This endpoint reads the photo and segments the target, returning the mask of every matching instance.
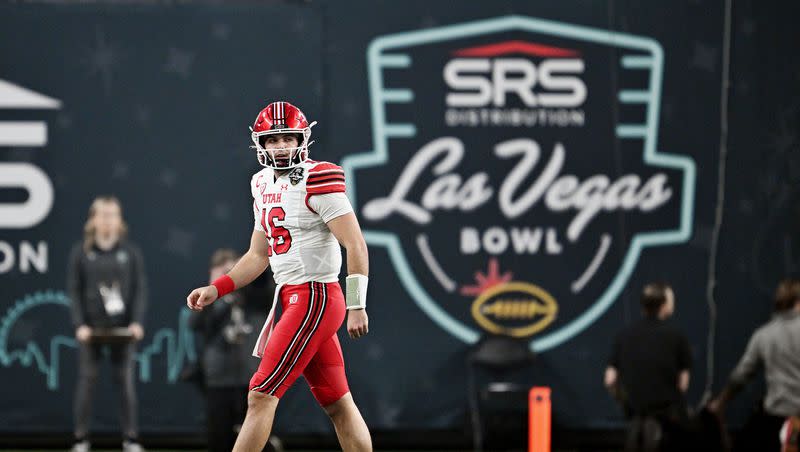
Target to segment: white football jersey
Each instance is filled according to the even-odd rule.
[[[266,168],[254,175],[251,181],[251,191],[254,198],[254,211],[255,229],[265,232],[269,248],[269,261],[277,284],[299,284],[311,281],[322,282],[337,282],[342,260],[339,243],[328,228],[326,222],[336,217],[353,211],[345,195],[345,182],[342,168],[331,163],[309,160],[276,178],[274,169]]]

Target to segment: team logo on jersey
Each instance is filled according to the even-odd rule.
[[[380,37],[372,42],[367,53],[375,150],[346,157],[343,162],[351,186],[348,193],[360,216],[368,244],[386,247],[401,282],[419,307],[440,327],[469,344],[486,334],[501,334],[528,339],[533,349],[541,351],[560,345],[591,325],[620,295],[648,246],[677,246],[689,239],[695,187],[695,162],[688,156],[656,150],[664,55],[660,44],[649,38],[521,16],[511,16]]]
[[[296,185],[301,181],[303,180],[304,176],[304,168],[300,167],[296,167],[290,172],[288,176],[292,185]]]
[[[258,188],[261,195],[265,194],[267,188],[267,184],[263,181],[264,176],[263,174],[259,174],[256,180],[255,184],[257,188]]]
[[[298,302],[298,298],[299,300],[298,294],[294,293],[296,294],[292,294],[289,299],[289,304],[295,304]]]

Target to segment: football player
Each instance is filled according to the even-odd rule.
[[[368,451],[372,450],[370,433],[349,391],[341,349],[336,333],[347,314],[347,329],[350,336],[357,339],[367,334],[366,292],[368,279],[368,259],[367,248],[356,217],[345,193],[345,178],[342,168],[332,163],[309,160],[311,126],[301,110],[287,102],[273,102],[259,113],[252,128],[252,139],[259,163],[266,168],[254,175],[251,181],[255,225],[248,251],[231,270],[208,286],[194,289],[187,298],[187,305],[194,310],[200,310],[226,294],[251,282],[271,265],[277,286],[272,308],[253,352],[262,362],[251,380],[246,418],[233,451],[261,451],[268,439],[279,399],[302,373],[305,377],[315,398],[332,420],[342,449],[346,451]],[[340,243],[347,251],[346,295],[342,292],[338,280],[341,264]],[[282,308],[280,320],[272,327],[278,300]]]

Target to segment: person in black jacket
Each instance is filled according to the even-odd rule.
[[[269,283],[266,287],[250,286],[251,290],[237,291],[226,295],[218,302],[202,311],[192,313],[190,325],[198,334],[202,346],[201,363],[206,401],[208,444],[208,452],[231,451],[247,410],[248,384],[259,363],[251,354],[261,326],[266,319],[267,302],[271,300],[274,289]],[[230,249],[221,248],[212,253],[209,270],[209,282],[230,271],[240,257],[239,254]]]
[[[106,347],[109,352],[115,380],[121,392],[121,422],[123,437],[123,451],[138,452],[143,450],[138,443],[137,410],[134,376],[135,341],[141,340],[145,332],[142,326],[147,301],[146,282],[143,259],[138,247],[126,239],[127,227],[123,219],[120,201],[114,197],[103,196],[95,199],[91,205],[84,229],[84,239],[73,247],[69,260],[67,285],[72,303],[72,316],[79,347],[79,374],[75,398],[75,441],[73,452],[87,452],[90,448],[88,436],[91,416],[92,396],[98,376],[98,369]],[[120,336],[131,339],[119,341]]]
[[[650,283],[643,288],[641,299],[643,319],[629,326],[617,335],[603,381],[609,390],[622,404],[632,423],[626,450],[648,450],[648,446],[636,443],[642,441],[648,443],[648,437],[661,437],[659,450],[678,450],[686,440],[688,416],[685,394],[688,389],[692,361],[690,348],[687,338],[667,322],[674,312],[675,298],[670,286],[663,283]],[[662,432],[654,433],[654,428]]]

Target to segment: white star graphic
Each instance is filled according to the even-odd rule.
[[[275,72],[269,75],[269,79],[270,87],[278,89],[285,87],[288,77],[284,74]]]
[[[222,40],[226,40],[229,38],[231,30],[229,24],[219,23],[212,25],[212,35],[215,39]]]
[[[709,72],[713,72],[716,66],[717,56],[717,49],[713,47],[700,42],[695,42],[694,51],[692,58],[692,65],[700,68]]]
[[[192,65],[194,60],[194,54],[171,46],[168,51],[167,60],[164,66],[164,71],[167,73],[179,75],[183,78],[188,78],[190,74]]]
[[[106,41],[105,33],[98,28],[96,31],[95,47],[89,51],[89,55],[85,60],[89,67],[89,75],[99,74],[102,80],[105,94],[110,96],[112,87],[112,73],[119,62],[119,58],[118,53],[114,46],[108,44]]]
[[[126,179],[129,173],[129,166],[127,162],[118,161],[114,163],[111,178],[114,179]]]
[[[219,202],[214,207],[214,215],[217,220],[224,221],[228,220],[230,217],[230,209],[229,205],[225,203]]]
[[[149,108],[143,105],[138,105],[135,110],[135,117],[137,121],[143,124],[148,124],[150,121],[151,113]]]
[[[173,188],[176,183],[178,178],[177,173],[173,170],[169,168],[162,169],[160,176],[160,180],[162,184],[169,188]]]
[[[168,229],[168,236],[165,245],[166,249],[173,254],[187,258],[191,257],[192,247],[195,238],[193,233],[174,226]]]

